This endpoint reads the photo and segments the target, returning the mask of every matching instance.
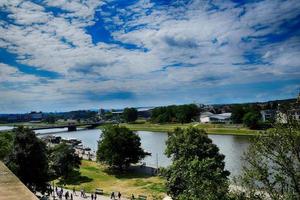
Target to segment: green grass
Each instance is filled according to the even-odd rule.
[[[105,195],[109,195],[113,191],[117,192],[119,191],[126,197],[130,197],[132,193],[136,196],[141,195],[146,195],[150,200],[154,196],[159,196],[164,197],[166,189],[164,184],[165,182],[161,177],[155,176],[151,176],[146,174],[134,172],[127,172],[121,173],[113,172],[103,165],[92,161],[83,160],[80,169],[80,175],[78,172],[73,174],[71,178],[64,183],[66,183],[65,187],[72,190],[74,186],[76,190],[84,189],[87,192],[94,192],[96,188],[100,188],[104,190]],[[57,181],[55,181],[58,185],[63,184]]]
[[[148,122],[144,122],[146,123],[129,123],[131,124],[125,123],[121,124],[132,130],[137,131],[145,131],[162,132],[166,132],[173,131],[176,127],[185,128],[192,126],[203,129],[209,134],[214,134],[233,135],[254,135],[258,133],[258,131],[256,130],[252,130],[239,126],[241,125],[237,125],[231,124],[232,125],[218,124],[210,124],[190,123],[184,124],[176,123],[160,124],[156,124]]]

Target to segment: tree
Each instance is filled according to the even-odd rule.
[[[184,129],[176,128],[173,133],[169,133],[167,143],[166,155],[172,159],[172,165],[166,169],[165,174],[167,181],[166,185],[168,194],[170,194],[174,200],[189,199],[193,200],[204,199],[214,200],[225,199],[228,191],[228,180],[229,172],[224,169],[225,165],[224,160],[225,156],[219,153],[219,149],[208,137],[204,130],[191,127],[190,128]]]
[[[231,118],[233,122],[233,123],[237,123],[239,124],[243,122],[243,118],[245,113],[246,113],[245,108],[241,105],[236,105],[234,106],[233,106],[232,110],[232,114]]]
[[[5,132],[6,133],[1,133],[0,136],[0,160],[2,160],[7,156],[8,156],[12,149],[13,143],[13,137],[11,133]]]
[[[138,112],[136,108],[125,108],[123,112],[123,117],[126,122],[132,122],[136,121],[138,116]]]
[[[243,123],[248,127],[251,129],[258,129],[259,127],[261,117],[259,113],[254,111],[249,111],[251,112],[247,112],[244,116],[243,119]]]
[[[79,169],[81,162],[81,160],[77,154],[75,154],[75,150],[72,146],[65,143],[61,143],[50,150],[50,169],[51,167],[53,174],[54,172],[54,178],[59,178],[60,176],[64,180],[68,179],[70,175],[75,169]]]
[[[298,121],[290,121],[286,124],[276,124],[274,128],[263,133],[255,137],[247,152],[244,157],[245,163],[243,169],[243,174],[240,178],[241,185],[247,189],[247,196],[251,199],[264,199],[268,196],[273,200],[292,200],[300,199],[300,126]],[[256,191],[264,191],[259,193]]]
[[[48,166],[47,153],[46,144],[38,138],[36,136],[34,132],[27,128],[19,127],[13,130],[15,135],[12,152],[10,154],[6,163],[7,165],[25,185],[27,185],[30,190],[35,191],[45,191],[47,186],[47,181],[49,181]]]
[[[97,158],[98,161],[102,161],[109,165],[110,167],[115,168],[121,170],[125,169],[129,167],[131,163],[136,163],[150,154],[144,151],[141,147],[140,137],[136,134],[129,130],[128,128],[120,126],[106,126],[103,130],[98,143]]]

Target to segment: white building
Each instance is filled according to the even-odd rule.
[[[200,122],[203,123],[231,123],[231,113],[224,113],[218,114],[214,114],[210,112],[204,112],[200,114]]]

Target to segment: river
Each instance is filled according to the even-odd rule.
[[[250,143],[250,138],[247,136],[220,135],[219,135],[208,135],[212,140],[219,148],[221,153],[225,155],[225,168],[231,172],[231,177],[241,174],[242,162],[241,157],[249,145]],[[160,166],[164,167],[168,166],[172,161],[164,155],[164,153],[166,146],[165,142],[167,138],[167,134],[163,132],[137,131],[137,133],[141,138],[141,144],[144,149],[153,155],[146,157],[143,161],[149,166]],[[51,134],[55,134],[52,132],[56,132],[55,135],[60,136],[67,139],[74,138],[81,140],[84,146],[89,147],[94,151],[98,150],[97,149],[97,142],[99,139],[102,130],[97,129],[89,130],[82,130],[74,132],[67,132],[67,129],[55,129],[51,130],[39,130],[35,133]]]

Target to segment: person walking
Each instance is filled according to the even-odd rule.
[[[111,199],[115,200],[115,195],[113,191],[111,194]]]
[[[73,194],[71,192],[70,199],[71,200],[73,200]]]
[[[91,194],[91,200],[94,200],[94,196],[95,195]]]
[[[68,200],[69,196],[68,190],[65,194],[65,199]]]
[[[84,197],[83,193],[83,189],[80,190],[81,193],[81,197]]]
[[[134,194],[131,195],[131,200],[134,200],[135,198]]]
[[[118,199],[120,200],[121,198],[121,194],[122,193],[118,192]]]
[[[74,186],[73,188],[73,194],[77,195],[76,194],[76,191]]]
[[[95,192],[94,196],[94,200],[98,199],[97,198],[97,194]]]

